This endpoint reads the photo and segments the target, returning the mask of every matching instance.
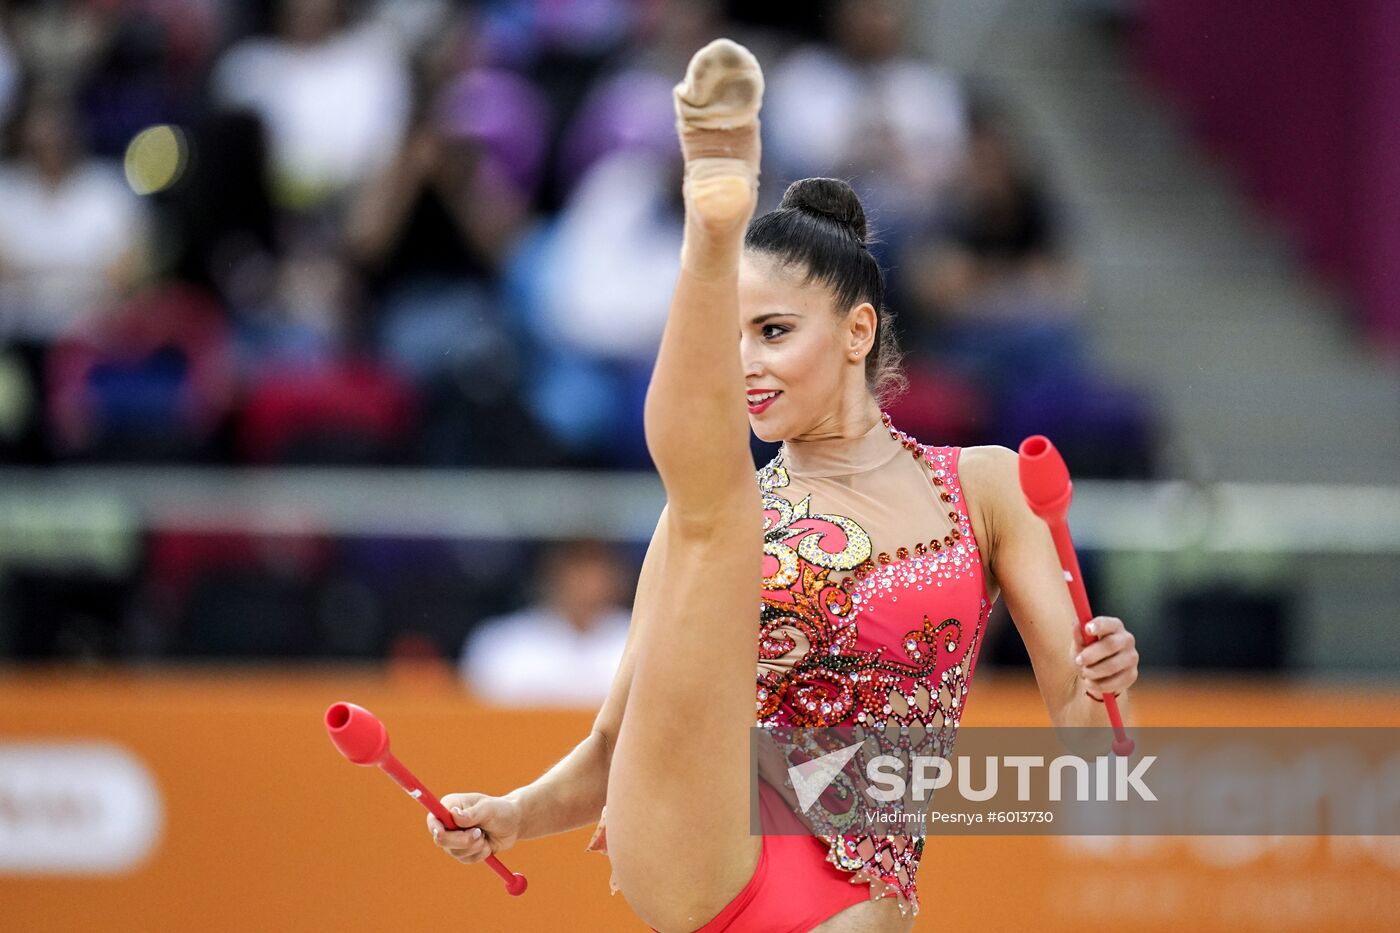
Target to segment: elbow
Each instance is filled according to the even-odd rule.
[[[616,729],[598,725],[594,726],[591,737],[598,744],[605,766],[610,766],[613,751],[616,741]]]

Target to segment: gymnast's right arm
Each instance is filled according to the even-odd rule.
[[[446,831],[435,817],[428,814],[428,827],[438,844],[467,865],[510,847],[517,841],[565,832],[597,821],[605,802],[611,758],[627,701],[634,669],[634,647],[641,625],[661,607],[661,573],[666,545],[666,511],[664,507],[642,564],[632,610],[632,620],[624,650],[611,687],[589,733],[568,755],[534,781],[497,798],[475,793],[445,795],[442,800],[466,830]],[[485,837],[474,836],[470,828],[480,828]]]

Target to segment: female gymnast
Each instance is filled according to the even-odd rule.
[[[527,839],[598,823],[589,847],[611,857],[612,881],[641,919],[660,932],[910,931],[918,908],[915,876],[925,839],[908,837],[750,834],[750,731],[756,722],[799,726],[923,724],[930,730],[958,727],[990,607],[1003,594],[1028,651],[1049,716],[1056,725],[1108,725],[1101,697],[1137,680],[1137,650],[1121,619],[1100,616],[1091,623],[1098,640],[1085,648],[1049,532],[1023,501],[1015,453],[1004,447],[955,448],[924,445],[896,429],[878,402],[898,372],[881,271],[866,247],[863,209],[847,184],[811,178],[791,185],[779,208],[754,220],[760,150],[757,118],[764,84],[758,64],[745,48],[721,38],[696,53],[674,95],[684,157],[685,225],[681,268],[645,406],[645,436],[668,496],[641,571],[628,641],[612,690],[587,738],[542,777],[499,798],[470,792],[442,798],[466,829],[447,831],[430,815],[428,827],[442,848],[469,865]],[[755,480],[747,432],[784,444]],[[762,808],[783,807],[769,783],[759,783]]]

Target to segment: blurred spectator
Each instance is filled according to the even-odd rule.
[[[512,271],[513,294],[538,344],[527,383],[534,413],[582,465],[630,468],[649,468],[641,419],[645,393],[679,264],[681,224],[678,160],[623,150],[598,162],[579,185],[558,220],[524,243]]]
[[[525,65],[553,55],[565,55],[582,59],[600,59],[613,51],[628,38],[637,0],[574,0],[570,2],[541,2],[537,0],[498,0],[486,5],[482,26],[484,42],[494,62]]]
[[[542,169],[548,116],[545,102],[529,83],[506,71],[476,69],[448,81],[442,91],[430,97],[391,165],[360,192],[349,217],[347,241],[378,305],[368,329],[381,357],[419,388],[427,401],[420,459],[436,465],[539,465],[549,458],[519,399],[522,365],[518,336],[497,304],[496,289],[501,264],[518,235]]]
[[[678,270],[681,239],[680,162],[675,158],[638,152],[621,152],[605,158],[589,172],[558,219],[554,254],[549,268],[538,270],[546,276],[543,327],[554,342],[594,358],[650,365],[659,344]]]
[[[721,15],[715,0],[644,0],[637,5],[637,27],[633,42],[623,50],[608,71],[591,84],[561,138],[559,173],[566,192],[571,190],[596,161],[620,149],[647,151],[664,157],[673,156],[677,148],[671,88],[686,68],[694,51],[716,37],[734,32]]]
[[[51,2],[9,3],[0,13],[4,16],[24,73],[37,81],[69,91],[76,86],[102,47],[110,20],[98,4],[73,0],[51,0]]]
[[[1059,255],[1058,228],[1043,183],[1017,158],[1010,129],[994,114],[980,114],[974,121],[972,136],[958,182],[943,207],[941,220],[949,245],[972,262],[969,279],[958,275],[955,287],[972,292],[992,291],[1004,285],[1038,286],[1049,292],[1068,292]],[[954,305],[966,294],[949,295]]]
[[[111,9],[104,21],[101,39],[75,91],[94,153],[118,158],[138,131],[155,124],[185,124],[197,102],[197,92],[213,48],[217,23],[217,9],[211,0],[124,0],[117,9]]]
[[[409,116],[410,88],[404,50],[394,29],[384,22],[351,17],[346,0],[280,0],[277,7],[277,34],[272,38],[249,38],[232,47],[217,64],[211,79],[215,98],[226,105],[247,107],[259,114],[268,126],[275,183],[280,202],[293,207],[308,207],[340,194],[389,161],[397,148]]]
[[[174,243],[173,272],[176,277],[208,288],[219,296],[237,321],[261,325],[267,309],[276,303],[273,293],[278,278],[277,263],[284,249],[278,234],[277,211],[270,198],[265,130],[259,118],[245,111],[208,114],[191,129],[192,149],[198,154],[171,195],[173,206],[168,218]]]
[[[766,90],[764,115],[765,157],[771,157],[776,176],[785,179],[834,174],[855,179],[865,206],[887,242],[895,243],[933,208],[958,169],[967,136],[964,96],[955,78],[906,50],[907,4],[901,0],[835,0],[828,20],[831,45],[809,45],[801,48],[774,67]]]
[[[622,600],[625,582],[622,564],[611,546],[599,541],[575,541],[552,547],[537,583],[541,594],[534,604],[514,613],[483,621],[465,642],[460,662],[461,674],[477,694],[491,702],[508,705],[546,705],[553,704],[597,706],[606,696],[624,649],[631,617]]]
[[[681,165],[670,106],[657,107],[656,99],[669,100],[669,80],[642,68],[625,70],[604,83],[585,104],[569,134],[566,153],[581,176],[556,220],[537,229],[512,258],[508,294],[536,346],[528,383],[531,408],[580,465],[649,469],[641,418],[646,387],[664,326],[679,265],[682,220]]]
[[[150,535],[146,551],[147,570],[144,590],[139,596],[127,648],[138,656],[230,657],[271,659],[308,656],[317,646],[316,602],[334,552],[333,541],[316,532],[267,535],[230,531],[159,530]]]
[[[525,382],[530,409],[560,443],[568,464],[583,467],[650,469],[641,418],[645,393],[678,268],[681,214],[679,158],[670,90],[696,48],[718,35],[732,33],[713,1],[648,0],[635,4],[632,40],[582,93],[561,134],[554,164],[564,203],[554,218],[535,227],[520,243],[508,268],[505,300],[530,340],[529,372]]]
[[[115,299],[141,277],[146,220],[143,208],[116,168],[88,158],[70,99],[55,90],[43,88],[34,91],[19,119],[19,156],[0,165],[0,322],[0,335],[47,343],[84,312]]]
[[[376,293],[391,299],[396,291],[426,281],[469,280],[484,284],[492,282],[505,253],[519,229],[543,159],[545,104],[527,82],[505,72],[475,71],[453,82],[423,113],[382,171],[359,192],[350,215],[347,237],[351,253],[369,277]]]
[[[482,6],[474,46],[482,64],[513,69],[527,77],[549,102],[550,110],[564,121],[573,113],[617,54],[624,51],[633,28],[637,0],[573,0],[566,2],[531,0],[499,0]],[[545,177],[538,204],[548,211],[557,210],[564,194],[551,170]],[[551,138],[551,150],[559,140]]]
[[[909,244],[898,266],[910,271],[898,280],[901,298],[913,312],[904,319],[906,338],[914,351],[934,352],[955,361],[993,383],[1041,371],[1076,366],[1082,349],[1075,322],[1078,306],[1063,265],[1057,257],[1055,224],[1040,182],[1015,158],[1006,128],[990,115],[979,115],[955,185],[940,211],[926,219],[927,233]],[[1007,342],[1036,344],[1019,356]]]
[[[905,335],[911,350],[910,368],[965,382],[983,393],[990,416],[983,441],[1015,446],[1031,432],[1052,435],[1065,458],[1081,476],[1138,477],[1150,475],[1155,444],[1150,401],[1141,391],[1099,373],[1079,316],[1081,301],[1070,271],[1059,252],[1057,224],[1041,181],[1016,157],[1009,128],[999,116],[985,111],[974,120],[973,136],[954,193],[929,223],[933,232],[909,245],[899,265],[913,271],[897,283],[908,310]]]

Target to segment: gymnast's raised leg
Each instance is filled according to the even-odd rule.
[[[704,925],[745,887],[757,864],[763,839],[749,833],[749,730],[755,723],[756,620],[760,604],[763,518],[753,467],[737,333],[739,260],[745,228],[755,208],[759,151],[757,115],[763,89],[760,69],[749,51],[728,40],[716,40],[695,55],[675,96],[686,166],[684,189],[686,212],[682,264],[645,406],[646,440],[667,492],[661,597],[638,631],[634,677],[612,758],[607,797],[608,849],[619,888],[641,918],[664,933],[694,930]]]

